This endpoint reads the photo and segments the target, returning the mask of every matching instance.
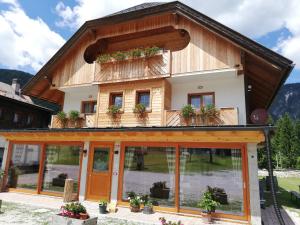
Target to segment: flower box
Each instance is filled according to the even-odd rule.
[[[52,225],[96,225],[97,223],[98,218],[96,217],[91,218],[84,220],[77,219],[73,218],[66,217],[56,214],[58,215],[53,215],[52,220]]]

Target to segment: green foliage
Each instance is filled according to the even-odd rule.
[[[130,206],[135,207],[140,207],[140,206],[142,202],[142,200],[140,196],[138,195],[133,196],[135,197],[129,197],[129,202]]]
[[[271,141],[272,146],[276,159],[276,167],[285,168],[295,168],[297,163],[297,158],[300,154],[300,121],[293,121],[287,112],[284,116],[279,119],[276,123],[276,131]]]
[[[261,169],[268,169],[268,162],[266,154],[266,148],[260,148],[257,150],[258,166]],[[275,168],[276,164],[276,155],[274,154],[272,154],[272,167]]]
[[[66,113],[62,111],[58,112],[56,116],[57,116],[57,117],[61,122],[65,122],[67,117]]]
[[[110,54],[102,54],[98,56],[96,60],[98,63],[105,63],[111,60],[111,58]]]
[[[216,109],[215,105],[211,104],[210,104],[206,106],[202,106],[200,110],[200,116],[202,117],[213,118],[219,115],[219,110]]]
[[[134,110],[133,108],[133,112],[138,114],[142,115],[146,112],[146,108],[144,104],[136,104]]]
[[[208,213],[214,212],[216,208],[217,207],[221,204],[219,203],[213,199],[213,194],[209,188],[208,189],[208,190],[204,192],[202,197],[198,204],[198,208],[199,207],[203,209]]]
[[[191,106],[193,105],[187,104],[189,105],[185,105],[181,110],[181,114],[184,119],[189,119],[194,116],[195,116],[195,109]]]
[[[73,201],[72,203],[66,204],[64,207],[64,209],[75,214],[86,213],[86,209],[81,203],[77,202],[74,203]]]
[[[121,61],[126,59],[127,53],[125,52],[117,51],[116,53],[112,54],[112,57],[117,61]]]
[[[133,50],[129,51],[128,55],[133,58],[138,58],[142,56],[143,52],[143,50],[139,48],[134,48],[136,49],[131,49]]]
[[[80,115],[79,111],[75,110],[71,110],[69,113],[69,118],[71,121],[75,121],[79,119],[79,115]]]
[[[159,47],[155,46],[151,47],[148,47],[144,49],[144,53],[145,57],[150,57],[156,55],[161,49]]]
[[[12,79],[17,78],[20,84],[21,88],[33,77],[33,75],[22,71],[14,70],[4,69],[0,69],[0,82],[2,82],[11,85],[12,81]]]
[[[121,111],[119,106],[113,105],[109,106],[109,107],[107,112],[110,116],[115,117],[119,114],[120,114]]]
[[[105,200],[100,200],[99,202],[99,206],[107,206],[107,201]]]

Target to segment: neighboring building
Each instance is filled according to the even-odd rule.
[[[47,128],[50,122],[51,118],[51,114],[53,114],[53,108],[47,108],[43,106],[37,104],[34,99],[28,96],[21,94],[20,84],[19,84],[17,79],[12,79],[12,85],[0,82],[0,130],[7,129],[13,129],[36,128]],[[2,168],[2,162],[4,154],[4,150],[6,145],[5,137],[4,139],[0,134],[0,168]],[[39,99],[38,102],[42,102]]]
[[[10,142],[6,168],[12,174],[16,169],[23,170],[22,175],[13,175],[7,180],[11,191],[15,190],[53,195],[57,196],[62,195],[65,177],[73,178],[75,182],[74,194],[81,199],[96,200],[102,199],[117,200],[118,204],[128,206],[127,197],[129,192],[148,194],[155,202],[158,210],[180,213],[197,214],[201,213],[197,203],[207,186],[223,189],[221,196],[222,205],[217,210],[213,217],[226,218],[260,224],[260,209],[257,170],[257,144],[265,141],[264,126],[250,125],[250,115],[256,108],[268,109],[278,89],[285,81],[293,67],[291,61],[179,2],[170,3],[145,3],[99,19],[86,22],[60,50],[50,60],[23,89],[27,95],[42,98],[61,105],[63,111],[79,110],[83,115],[78,128],[68,128],[72,123],[67,123],[67,128],[62,128],[57,116],[53,116],[50,129],[41,129],[17,131],[11,130],[0,132]],[[214,104],[219,112],[210,117],[203,115],[194,117],[189,121],[183,119],[180,111],[183,105],[191,104],[200,114],[201,108]],[[25,156],[20,156],[19,144],[27,144],[23,151],[30,151],[35,166],[22,165]],[[140,103],[146,106],[146,112],[139,114],[133,109]],[[119,107],[121,112],[113,116],[108,113],[109,108],[114,109]],[[158,48],[145,48],[157,45]]]

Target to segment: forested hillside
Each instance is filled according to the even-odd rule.
[[[22,87],[31,79],[33,75],[22,71],[14,70],[4,69],[0,69],[0,82],[6,83],[11,85],[12,79],[17,78],[19,81]]]

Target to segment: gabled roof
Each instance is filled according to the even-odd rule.
[[[147,16],[171,12],[183,16],[205,27],[209,30],[226,39],[243,49],[247,54],[259,57],[273,66],[277,67],[281,71],[280,82],[279,82],[266,105],[268,107],[270,104],[280,86],[284,83],[294,66],[292,61],[269,49],[263,46],[239,33],[216,21],[201,13],[178,1],[166,3],[159,3],[155,2],[151,3],[146,3],[129,8],[101,18],[85,22],[80,28],[64,45],[41,69],[26,85],[23,89],[24,93],[29,93],[30,89],[39,79],[43,79],[44,75],[49,75],[48,72],[61,58],[67,50],[81,38],[85,34],[102,25],[119,23]]]

